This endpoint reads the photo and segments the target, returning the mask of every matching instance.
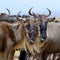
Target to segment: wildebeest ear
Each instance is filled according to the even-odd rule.
[[[54,21],[55,19],[55,17],[51,18],[48,18],[47,21],[50,22]]]

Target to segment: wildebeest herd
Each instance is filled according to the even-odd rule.
[[[16,50],[20,50],[20,55],[19,59],[22,60],[29,60],[29,57],[32,56],[33,58],[32,60],[36,59],[37,60],[46,60],[46,56],[49,54],[51,54],[60,53],[60,23],[55,22],[55,17],[52,18],[48,17],[52,14],[51,13],[50,9],[47,8],[47,10],[49,13],[48,15],[42,14],[37,14],[33,12],[31,12],[32,8],[29,9],[28,14],[30,15],[18,15],[22,12],[20,12],[16,15],[11,15],[9,9],[6,8],[6,9],[8,12],[8,14],[4,13],[1,13],[0,16],[0,60],[13,60],[13,57]]]

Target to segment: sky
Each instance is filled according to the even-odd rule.
[[[15,14],[16,14],[20,11],[21,11],[21,15],[26,14],[28,14],[29,9],[32,7],[33,7],[32,11],[34,11],[36,13],[44,14],[48,14],[48,12],[46,8],[49,8],[50,9],[52,13],[51,16],[56,17],[60,17],[60,0],[0,0],[0,13],[4,13],[2,12],[7,13],[8,13],[6,9],[7,7],[9,9],[12,15]]]

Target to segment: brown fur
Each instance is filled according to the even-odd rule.
[[[46,42],[41,42],[40,39],[37,39],[34,44],[29,44],[29,42],[26,43],[26,45],[29,51],[33,54],[36,52],[39,53],[43,50],[47,44],[47,40]],[[41,48],[42,50],[40,50]]]
[[[41,53],[46,49],[44,48],[46,48],[51,45],[49,44],[53,41],[48,40],[50,41],[46,41],[42,42],[38,40],[40,40],[38,37],[34,44],[30,45],[32,44],[27,43],[27,48],[32,55],[34,57],[38,60],[40,60]],[[49,48],[48,47],[48,49],[49,49]]]
[[[9,52],[10,49],[12,45],[13,44],[9,35],[9,31],[7,25],[3,23],[1,23],[0,26],[0,44],[1,42],[0,52],[3,52],[3,57],[1,58],[6,60],[7,60],[7,59]]]
[[[17,42],[15,37],[15,32],[13,31],[14,27],[12,27],[14,25],[14,23],[12,24],[6,22],[1,22],[1,24],[0,24],[0,40],[1,42],[0,42],[1,43],[0,46],[2,46],[0,47],[0,50],[3,48],[4,48],[4,53],[3,56],[4,56],[4,58],[6,60],[8,59],[7,57],[9,56],[9,53],[11,50],[15,50],[15,49],[21,49],[21,48],[25,48],[25,47],[23,47],[25,43],[25,42],[24,42],[25,40],[24,39],[26,36],[25,26],[23,25],[23,22],[20,23],[17,23],[17,25],[15,26],[20,25],[18,26],[18,29],[20,29],[21,30],[21,35],[22,35],[21,39]],[[19,26],[21,26],[21,28]],[[19,48],[18,48],[19,45]],[[21,40],[21,39],[23,39]],[[24,30],[24,31],[23,30]],[[17,47],[16,46],[17,46]]]

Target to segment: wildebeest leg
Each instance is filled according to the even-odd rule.
[[[45,60],[46,59],[44,50],[41,55],[42,59],[41,57],[41,60]]]
[[[13,50],[12,49],[9,53],[8,60],[13,60],[14,55],[15,51]]]
[[[55,54],[54,60],[60,60],[60,53],[54,53],[54,56]]]
[[[5,43],[6,43],[5,47],[4,56],[3,54],[4,60],[8,60],[9,53],[12,48],[13,43],[9,37],[7,38]]]
[[[7,54],[8,55],[7,51],[6,50],[2,56],[2,59],[0,60],[8,60]]]
[[[0,51],[0,60],[3,60],[3,55],[4,53]]]
[[[8,60],[7,57],[8,53],[7,55],[7,51],[5,51],[2,56],[1,60]]]
[[[35,54],[33,57],[33,59],[40,60],[41,60],[40,54]]]

